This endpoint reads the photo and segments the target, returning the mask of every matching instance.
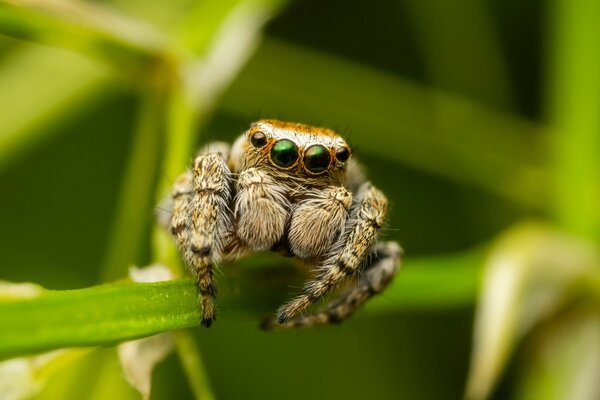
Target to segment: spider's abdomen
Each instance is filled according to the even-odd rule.
[[[292,213],[288,239],[291,251],[300,258],[307,259],[321,256],[330,248],[333,242],[345,226],[349,209],[352,202],[352,194],[343,187],[331,187],[314,193],[315,196],[300,201]]]

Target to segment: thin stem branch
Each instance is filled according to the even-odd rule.
[[[75,290],[45,291],[39,296],[31,299],[1,301],[0,308],[0,359],[65,347],[105,345],[150,335],[165,331],[199,325],[198,292],[192,278],[152,283],[118,283]],[[476,297],[482,257],[481,251],[471,253],[410,260],[385,294],[368,306],[365,313],[359,313],[359,317],[372,313],[393,312],[404,309],[431,309],[463,307],[472,305]],[[251,318],[258,320],[272,314],[285,298],[289,298],[289,287],[293,281],[266,280],[264,276],[282,275],[281,259],[276,257],[271,260],[273,272],[264,270],[269,262],[261,261],[260,268],[240,268],[236,278],[224,277],[229,282],[221,282],[223,290],[219,299],[222,317]],[[200,355],[189,343],[190,337],[177,335],[177,345],[186,373],[194,378],[190,382],[195,391],[207,378],[203,369],[195,369],[203,364]],[[273,285],[265,293],[265,284]],[[290,275],[284,270],[283,275]]]
[[[202,360],[197,344],[189,330],[180,330],[175,332],[175,342],[178,354],[182,364],[183,369],[186,375],[191,388],[197,400],[213,400],[215,397],[212,390],[206,369]]]
[[[600,13],[600,3],[594,0],[573,1],[565,0],[557,0],[554,5],[552,33],[554,37],[552,51],[550,82],[551,92],[549,108],[549,118],[555,127],[554,142],[555,180],[554,184],[555,200],[554,209],[557,219],[569,230],[600,241],[600,148],[600,114],[597,109],[600,102],[600,48],[595,38],[600,37],[600,26],[596,18]]]
[[[155,93],[141,99],[138,121],[131,148],[131,152],[123,179],[112,230],[110,236],[102,273],[102,281],[114,280],[126,276],[126,268],[137,260],[144,241],[145,232],[153,218],[154,201],[153,197],[157,172],[157,167],[160,156],[160,147],[163,122],[162,100]]]

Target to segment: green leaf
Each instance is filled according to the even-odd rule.
[[[597,304],[595,307],[588,307],[572,310],[545,325],[542,330],[531,337],[527,339],[528,346],[519,369],[521,373],[517,382],[515,400],[584,400],[600,398],[600,324],[600,309]]]
[[[467,389],[467,399],[484,399],[489,396],[518,343],[542,321],[552,317],[567,304],[594,291],[594,282],[598,279],[596,271],[600,261],[598,249],[586,242],[539,223],[523,223],[511,229],[499,238],[490,253],[484,274],[475,322],[473,351]]]
[[[117,283],[76,290],[58,291],[44,291],[38,298],[0,302],[0,325],[4,327],[0,332],[0,359],[63,347],[109,344],[171,330],[199,325],[198,292],[191,278],[154,283]],[[371,304],[367,305],[365,313],[392,312],[403,309],[422,309],[462,307],[473,303],[476,293],[481,256],[480,251],[473,253],[409,260],[386,292]],[[228,273],[220,282],[219,308],[221,317],[256,318],[257,328],[261,318],[271,315],[280,304],[291,296],[289,287],[300,283],[305,277],[298,274],[297,269],[276,257],[254,257],[244,262],[226,266]],[[198,363],[202,361],[191,359],[187,362]]]
[[[78,290],[62,291],[48,291],[36,298],[22,301],[9,301],[0,303],[0,325],[4,327],[0,331],[0,358],[4,358],[63,347],[67,347],[106,344],[150,335],[167,330],[176,329],[198,325],[199,319],[196,287],[190,279],[147,284],[119,283]]]
[[[24,1],[4,0],[0,5],[0,33],[20,39],[36,43],[49,44],[77,50],[92,56],[97,56],[121,68],[126,67],[142,72],[150,64],[160,59],[176,58],[175,54],[184,52],[173,39],[156,30],[150,25],[115,12],[100,4],[77,1],[70,2],[52,1]]]

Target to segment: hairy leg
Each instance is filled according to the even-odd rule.
[[[384,222],[387,212],[387,200],[383,193],[368,182],[361,186],[356,195],[354,203],[350,210],[350,216],[343,233],[337,242],[333,244],[328,256],[322,264],[317,267],[318,272],[317,277],[306,285],[302,294],[286,304],[279,309],[277,318],[280,323],[284,323],[302,312],[310,305],[325,295],[331,290],[345,277],[359,272],[365,261],[368,254],[377,239],[377,232]]]
[[[269,250],[280,240],[284,233],[290,207],[289,201],[283,189],[271,176],[256,168],[249,168],[240,173],[236,184],[235,215],[237,222],[237,235],[244,243],[248,247],[253,250]]]
[[[292,253],[303,259],[309,259],[322,256],[330,249],[335,239],[343,230],[348,217],[348,211],[352,202],[352,194],[342,186],[332,186],[324,189],[316,190],[310,193],[308,198],[302,200],[294,206],[292,214],[288,238]]]
[[[220,258],[223,239],[226,235],[225,228],[229,220],[228,207],[231,196],[230,186],[231,182],[230,173],[225,161],[228,154],[228,148],[219,143],[210,145],[203,149],[194,161],[192,171],[184,174],[177,180],[173,193],[173,210],[171,222],[171,231],[175,235],[178,246],[185,260],[195,277],[199,288],[202,311],[202,324],[208,328],[215,319],[214,299],[216,295],[216,285],[214,281],[212,264]]]
[[[374,296],[384,291],[401,267],[402,250],[398,244],[394,242],[378,243],[369,258],[369,262],[366,266],[357,283],[349,287],[338,297],[333,300],[322,310],[310,315],[295,318],[281,324],[274,319],[269,319],[263,323],[263,329],[292,328],[338,323],[347,318]]]

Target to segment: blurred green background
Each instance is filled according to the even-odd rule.
[[[146,265],[158,259],[152,225],[155,203],[200,144],[216,139],[231,141],[258,118],[279,118],[334,128],[349,140],[373,182],[389,196],[392,212],[382,237],[399,241],[407,253],[405,270],[446,264],[455,255],[493,253],[505,230],[525,219],[544,220],[570,239],[556,241],[571,249],[571,239],[592,249],[588,269],[598,276],[597,252],[600,236],[600,48],[593,38],[600,37],[600,26],[592,20],[600,9],[593,1],[436,0],[362,1],[349,0],[247,1],[116,1],[74,2],[1,1],[0,11],[0,280],[36,283],[51,289],[83,288],[125,277],[129,264]],[[451,399],[464,397],[474,345],[473,330],[486,309],[488,258],[484,255],[472,266],[467,284],[460,281],[465,274],[424,288],[423,296],[442,299],[396,305],[397,290],[382,296],[383,311],[362,311],[341,326],[266,334],[258,329],[257,315],[224,316],[209,330],[193,329],[216,398],[305,399]],[[541,357],[534,349],[547,346],[536,332],[545,337],[575,312],[591,325],[589,343],[600,342],[597,281],[586,272],[576,278],[594,287],[591,302],[586,291],[546,281],[544,289],[561,299],[543,318],[527,317],[533,328],[507,335],[508,347],[481,336],[485,347],[499,346],[496,374],[483,384],[490,398],[563,398],[570,375],[598,373],[598,346],[582,348],[592,356],[591,367]],[[77,361],[77,367],[54,373],[39,398],[139,398],[121,377],[112,348],[107,347]],[[175,353],[154,372],[152,399],[194,397]],[[579,262],[579,249],[556,261],[560,272]],[[444,291],[466,284],[460,301],[444,303]],[[507,315],[513,316],[529,306],[520,291]],[[579,398],[600,393],[597,386],[582,384]],[[483,291],[479,296],[469,284],[483,273]],[[527,227],[514,248],[529,245]],[[227,288],[228,266],[224,266],[218,279]],[[551,364],[567,365],[567,371],[552,371]],[[282,292],[267,282],[260,290]]]

